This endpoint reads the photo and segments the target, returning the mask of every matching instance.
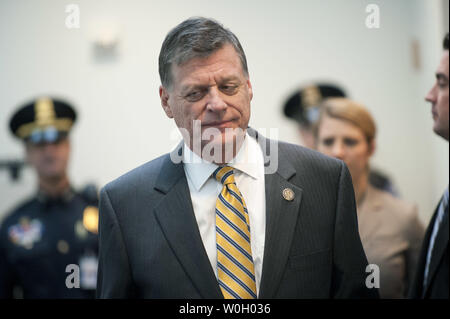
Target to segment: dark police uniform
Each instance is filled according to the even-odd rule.
[[[94,297],[96,282],[98,246],[97,232],[98,212],[96,199],[90,198],[69,188],[62,197],[54,199],[49,198],[41,193],[21,205],[3,221],[0,231],[0,298],[12,298],[14,286],[20,287],[24,298],[85,298]],[[73,270],[65,268],[69,265],[77,265],[79,270],[79,278],[73,278]],[[79,280],[79,289],[77,287],[75,280]]]
[[[81,192],[77,192],[72,188],[68,188],[59,198],[50,198],[40,191],[35,196],[19,206],[3,220],[0,230],[0,298],[16,297],[21,295],[25,298],[93,298],[95,293],[97,274],[98,238],[97,234],[98,220],[98,197],[95,188],[90,187]],[[76,114],[72,107],[64,101],[47,98],[42,98],[28,104],[15,113],[10,123],[10,127],[14,135],[29,143],[52,143],[68,134],[76,118]]]

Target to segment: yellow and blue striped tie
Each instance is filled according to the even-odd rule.
[[[253,259],[251,250],[249,217],[245,202],[235,183],[233,169],[228,166],[217,168],[213,175],[223,186],[222,190],[216,202],[216,234],[217,262],[218,282],[225,299],[253,299],[257,298]]]

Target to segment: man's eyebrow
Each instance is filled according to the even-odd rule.
[[[193,89],[204,89],[209,87],[212,85],[203,84],[189,83],[191,84],[187,84],[181,87],[181,92],[185,92],[189,91]],[[240,79],[239,77],[234,75],[229,75],[231,76],[226,76],[222,78],[220,78],[220,83],[224,83],[232,81],[239,81],[240,83]]]
[[[187,85],[183,86],[182,85],[181,92],[186,92],[190,91],[194,89],[204,89],[208,87],[209,87],[209,85],[195,84],[185,84]]]
[[[231,76],[228,76],[221,78],[222,83],[223,82],[227,82],[239,80],[239,77],[234,75],[229,75]]]

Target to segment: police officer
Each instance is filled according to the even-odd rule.
[[[327,84],[312,84],[298,89],[285,101],[283,109],[285,116],[296,121],[298,125],[299,133],[304,145],[309,148],[314,149],[316,148],[315,137],[314,139],[313,128],[319,119],[320,113],[320,105],[325,98],[332,97],[345,97],[346,95],[342,89],[336,86]]]
[[[24,142],[27,159],[36,172],[38,179],[38,187],[36,195],[20,205],[5,218],[0,229],[0,298],[22,297],[27,298],[93,298],[96,285],[98,244],[97,237],[98,213],[96,191],[90,188],[83,192],[76,192],[71,185],[67,172],[67,168],[70,155],[70,142],[68,136],[76,118],[76,113],[72,106],[63,100],[41,97],[20,108],[13,116],[10,122],[10,128],[13,134]]]
[[[285,116],[297,122],[300,135],[302,141],[305,146],[312,149],[316,149],[316,140],[314,136],[314,128],[320,116],[320,105],[326,98],[337,97],[346,97],[345,91],[341,88],[335,85],[324,83],[316,83],[302,87],[289,96],[283,106],[283,111]],[[399,195],[398,194],[389,177],[385,174],[376,169],[371,168],[369,175],[369,182],[375,187],[388,192],[395,196]]]

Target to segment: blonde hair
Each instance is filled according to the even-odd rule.
[[[361,104],[346,98],[331,98],[324,100],[321,106],[321,115],[314,129],[314,134],[317,139],[319,128],[325,116],[332,118],[349,122],[359,128],[363,133],[368,143],[371,144],[375,138],[376,134],[376,124],[370,112]]]

